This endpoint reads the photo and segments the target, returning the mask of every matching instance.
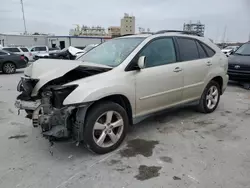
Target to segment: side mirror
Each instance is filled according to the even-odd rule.
[[[141,56],[138,60],[137,64],[140,69],[144,69],[145,67],[145,63],[146,57],[145,56]]]

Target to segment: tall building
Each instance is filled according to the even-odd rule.
[[[133,16],[128,15],[130,14],[125,13],[123,18],[121,20],[121,35],[134,34],[135,34],[135,17]]]
[[[200,21],[196,22],[198,23],[192,23],[191,20],[188,24],[184,23],[183,30],[184,31],[196,32],[197,33],[202,36],[204,36],[205,29],[205,25],[203,23],[202,25]]]
[[[119,37],[121,34],[121,27],[117,26],[110,26],[108,29],[108,35],[112,37]]]

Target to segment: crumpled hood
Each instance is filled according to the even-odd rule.
[[[50,80],[63,76],[66,73],[74,69],[79,66],[91,67],[110,68],[109,66],[98,64],[86,62],[71,60],[65,60],[47,59],[40,59],[32,63],[25,69],[24,74],[34,79],[40,79],[46,77],[50,77]]]
[[[68,60],[64,60],[46,59],[40,59],[32,63],[25,69],[24,74],[34,79],[39,79],[43,77],[47,77],[50,76],[51,78],[51,79],[59,77],[63,75],[69,71],[77,67],[78,67],[81,62]]]
[[[32,96],[35,96],[40,88],[49,82],[63,76],[67,73],[76,68],[80,66],[87,67],[102,68],[111,69],[113,68],[105,65],[79,61],[73,60],[65,60],[45,59],[39,59],[26,68],[24,72],[25,76],[27,76],[33,79],[37,79],[39,80],[32,92]]]

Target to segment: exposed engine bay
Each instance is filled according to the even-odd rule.
[[[37,96],[32,96],[32,91],[36,86],[40,79],[35,79],[30,77],[26,75],[22,77],[17,87],[17,90],[22,93],[16,97],[17,99],[15,105],[19,110],[25,110],[28,114],[28,116],[32,119],[32,123],[34,127],[41,127],[44,136],[51,138],[72,138],[77,141],[81,141],[83,128],[82,128],[82,122],[79,118],[75,118],[77,113],[84,113],[89,104],[85,104],[63,105],[64,99],[73,91],[79,86],[77,85],[63,85],[74,81],[102,73],[111,70],[111,68],[97,67],[93,66],[79,66],[72,70],[71,70],[62,76],[54,79],[48,82],[43,86],[39,90]]]

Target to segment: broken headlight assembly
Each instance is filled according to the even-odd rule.
[[[24,93],[30,94],[35,86],[39,80],[37,79],[32,79],[28,77],[21,77],[21,79],[18,84],[17,87],[17,91],[22,92],[26,92]]]
[[[63,102],[66,97],[79,85],[71,85],[69,86],[59,86],[53,87],[51,91],[52,91],[53,95],[52,102],[53,107],[57,108],[59,109],[63,107]]]

